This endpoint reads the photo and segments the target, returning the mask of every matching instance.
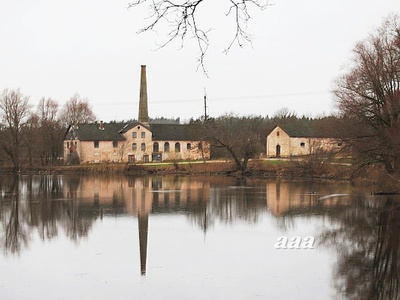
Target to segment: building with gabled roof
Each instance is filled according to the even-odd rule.
[[[69,126],[64,139],[64,160],[68,163],[73,163],[78,161],[82,163],[117,162],[158,162],[168,160],[199,160],[210,159],[210,146],[208,142],[199,140],[195,138],[190,125],[184,124],[155,124],[149,123],[147,100],[146,66],[141,66],[141,82],[138,121],[130,123],[110,123],[98,122],[90,124],[76,124]]]
[[[310,128],[303,128],[299,127],[290,129],[291,128],[283,128],[278,125],[267,135],[266,142],[266,157],[289,157],[309,155],[315,153],[320,150],[329,151],[339,151],[341,148],[341,143],[338,139],[331,137],[324,137],[320,135],[322,133],[314,134]]]

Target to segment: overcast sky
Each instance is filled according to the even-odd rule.
[[[332,114],[334,107],[334,98],[330,93],[335,79],[350,60],[352,50],[356,42],[365,39],[372,30],[381,24],[384,17],[391,13],[400,13],[400,0],[395,0],[274,0],[272,6],[261,12],[252,9],[253,18],[248,25],[248,30],[254,37],[253,43],[242,49],[236,46],[226,55],[222,52],[229,44],[232,37],[234,24],[224,17],[224,1],[207,1],[214,4],[199,11],[199,22],[205,29],[212,28],[210,35],[211,43],[205,62],[209,75],[208,79],[197,67],[198,51],[193,40],[188,40],[183,49],[179,50],[179,42],[157,51],[157,44],[163,41],[162,28],[158,33],[136,34],[145,24],[146,9],[127,9],[128,0],[21,0],[0,2],[0,90],[20,88],[22,93],[30,97],[30,102],[35,106],[42,97],[52,97],[62,106],[76,92],[88,100],[99,120],[109,121],[137,118],[139,95],[140,65],[147,65],[149,108],[149,117],[179,117],[184,120],[204,115],[203,98],[205,88],[207,93],[208,114],[216,117],[230,112],[239,115],[271,115],[284,107],[301,115],[318,116]]]

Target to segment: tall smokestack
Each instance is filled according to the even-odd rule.
[[[149,123],[148,110],[147,89],[146,69],[146,65],[142,65],[141,68],[141,76],[140,89],[140,93],[139,110],[138,121],[142,123],[147,124]]]

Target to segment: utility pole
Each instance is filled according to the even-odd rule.
[[[204,88],[204,120],[207,120],[207,99],[206,88]]]

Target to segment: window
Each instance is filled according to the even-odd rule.
[[[145,132],[141,132],[141,138],[145,138],[146,134]]]
[[[303,142],[301,142],[300,145],[301,147],[305,147],[305,143]]]
[[[67,149],[71,148],[70,147],[69,142],[67,142]]]
[[[153,145],[153,152],[159,152],[159,143],[157,142],[156,141]]]
[[[99,148],[99,141],[94,141],[94,148]]]
[[[175,143],[175,152],[180,152],[181,150],[181,148],[180,143],[176,142],[178,143]]]
[[[201,141],[198,145],[198,149],[201,150],[202,150],[203,146]]]
[[[187,150],[191,150],[191,143],[187,143]]]
[[[146,145],[147,144],[143,143],[141,145],[141,151],[145,151],[146,149]]]
[[[118,148],[118,141],[113,141],[112,144],[113,144],[113,148]]]
[[[277,132],[277,136],[279,137],[280,136],[280,132],[278,130]]]
[[[137,138],[137,132],[132,132],[132,138]]]
[[[132,150],[135,151],[137,150],[137,145],[138,144],[134,143],[132,145]]]
[[[164,145],[164,152],[169,152],[170,150],[170,146],[168,142],[167,141]]]

